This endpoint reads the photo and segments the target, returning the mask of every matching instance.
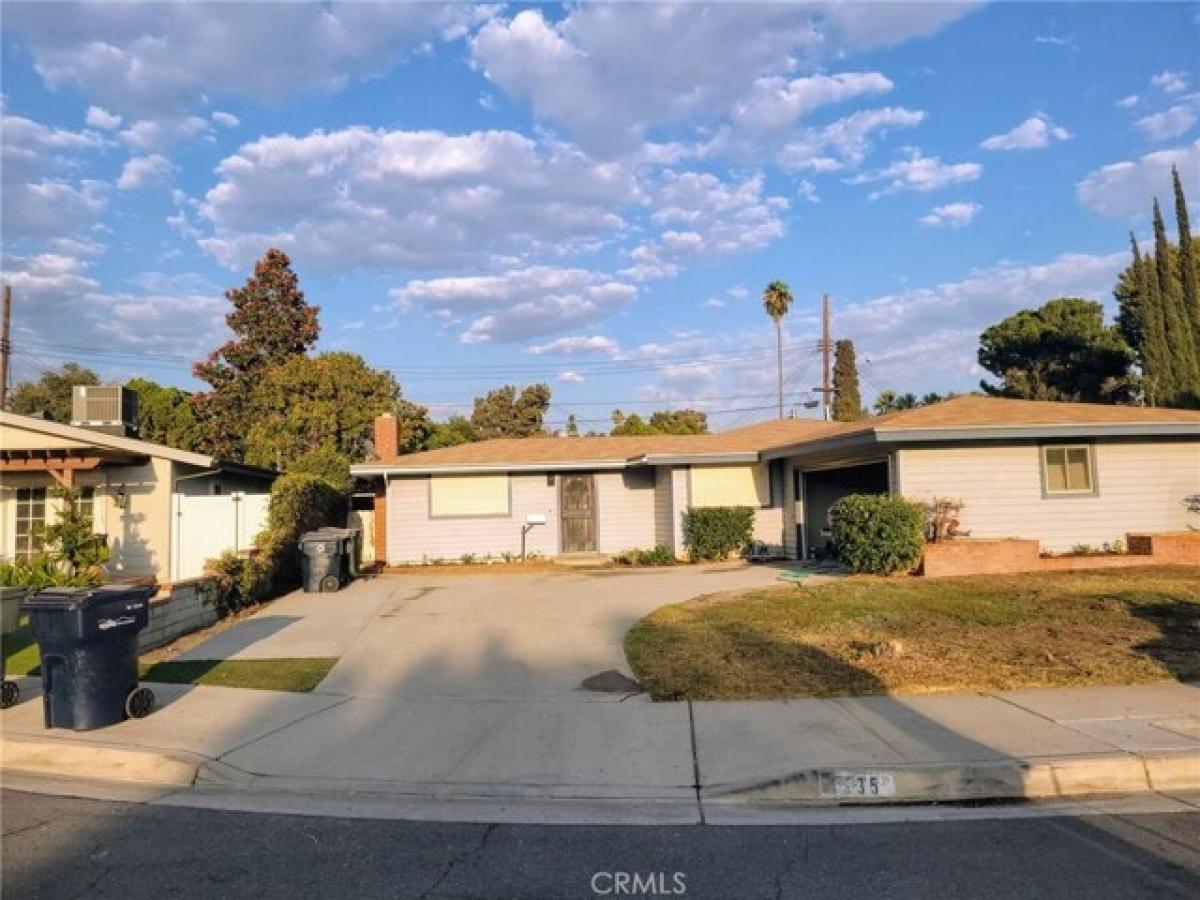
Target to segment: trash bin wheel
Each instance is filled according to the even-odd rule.
[[[148,715],[154,710],[155,698],[153,692],[145,687],[137,687],[126,698],[125,709],[126,713],[130,718],[139,719]]]
[[[320,588],[321,592],[335,592],[339,590],[341,586],[341,582],[338,576],[332,575],[327,575],[320,581]]]
[[[0,707],[7,709],[17,703],[19,698],[19,685],[14,681],[4,680],[2,684],[2,691],[0,691]]]

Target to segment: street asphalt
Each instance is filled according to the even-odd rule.
[[[447,824],[225,812],[45,796],[3,791],[3,888],[5,897],[53,898],[274,897],[504,898],[685,897],[748,900],[755,898],[1087,898],[1200,897],[1200,813],[986,818],[952,821],[765,826],[587,826]]]

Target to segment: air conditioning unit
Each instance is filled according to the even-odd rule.
[[[130,436],[137,436],[137,396],[135,392],[118,385],[78,385],[73,388],[72,425],[84,427],[111,434]]]

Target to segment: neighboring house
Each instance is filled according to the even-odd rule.
[[[378,460],[353,466],[354,475],[376,480],[375,556],[393,564],[521,552],[523,531],[528,551],[546,556],[617,552],[626,548],[662,545],[682,556],[682,515],[688,508],[745,504],[756,509],[755,537],[786,557],[807,556],[827,544],[829,506],[844,494],[866,492],[892,493],[923,501],[946,498],[962,501],[961,524],[972,536],[1037,538],[1047,551],[1123,540],[1127,531],[1173,531],[1193,525],[1183,500],[1200,492],[1200,411],[1023,401],[970,396],[852,424],[799,419],[769,422],[712,435],[501,439],[399,456],[396,419],[386,415],[375,422]]]
[[[7,559],[31,555],[39,550],[41,527],[53,522],[58,502],[51,489],[55,486],[72,487],[92,520],[94,532],[105,535],[111,551],[108,569],[113,578],[153,576],[160,582],[175,582],[200,575],[204,561],[226,550],[246,549],[264,524],[268,494],[275,472],[226,462],[204,454],[182,451],[98,428],[69,425],[0,411],[0,556]]]

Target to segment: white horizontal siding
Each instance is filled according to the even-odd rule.
[[[764,542],[775,553],[783,553],[785,549],[784,520],[784,509],[780,506],[760,508],[755,509],[753,533],[754,540]]]
[[[670,466],[655,467],[654,524],[655,545],[664,545],[674,553],[679,548],[675,541],[674,524],[673,471]]]
[[[546,474],[526,475],[513,474],[511,478],[512,503],[509,516],[437,518],[429,517],[429,480],[427,476],[393,478],[389,481],[387,512],[388,562],[393,564],[441,559],[453,561],[468,553],[481,557],[489,554],[498,557],[505,553],[520,553],[521,530],[529,514],[538,513],[545,515],[547,524],[531,527],[527,537],[527,552],[550,556],[558,552],[558,514],[557,487],[547,484]]]
[[[656,544],[655,521],[655,483],[653,471],[647,467],[622,471],[595,473],[597,513],[597,550],[602,553],[615,553],[632,548],[651,548]]]
[[[1045,550],[1065,551],[1077,544],[1101,545],[1124,539],[1127,532],[1184,530],[1189,524],[1181,498],[1200,491],[1200,442],[1097,442],[1094,449],[1098,494],[1084,497],[1042,497],[1040,451],[1037,445],[906,449],[898,451],[900,491],[908,498],[924,501],[937,497],[963,501],[960,523],[974,537],[1020,537],[1040,540]]]

